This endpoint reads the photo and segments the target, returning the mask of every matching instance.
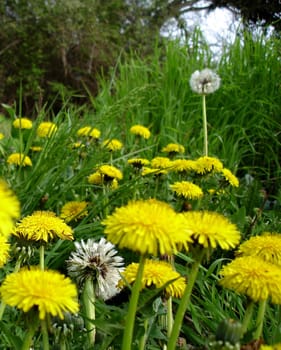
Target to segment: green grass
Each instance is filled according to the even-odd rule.
[[[213,59],[209,48],[203,44],[200,33],[195,32],[189,43],[183,45],[173,41],[167,42],[164,49],[156,46],[154,54],[144,60],[132,54],[128,57],[120,57],[109,78],[99,80],[100,92],[95,98],[89,94],[89,106],[77,107],[66,102],[55,116],[49,108],[39,111],[31,130],[21,132],[12,126],[16,113],[16,106],[6,106],[6,117],[0,121],[0,130],[5,136],[0,142],[0,175],[15,192],[21,203],[21,218],[25,217],[37,210],[50,210],[59,216],[64,203],[75,200],[88,202],[88,215],[81,220],[70,222],[76,241],[92,238],[99,239],[104,233],[101,221],[116,208],[125,205],[132,199],[156,198],[173,206],[178,211],[182,211],[183,203],[174,194],[169,187],[174,181],[189,180],[201,186],[205,195],[201,201],[189,201],[193,208],[215,211],[223,214],[239,227],[243,240],[266,231],[281,232],[279,215],[280,205],[280,132],[279,111],[281,102],[280,85],[281,80],[279,43],[278,39],[253,38],[247,33],[225,48],[220,59]],[[212,340],[221,321],[227,318],[242,320],[246,305],[246,298],[219,286],[219,271],[223,265],[234,258],[234,251],[226,252],[216,250],[200,268],[191,299],[192,303],[187,312],[182,327],[181,334],[190,348],[208,348],[208,342]],[[181,174],[172,171],[160,176],[143,176],[134,170],[127,162],[129,158],[141,157],[150,160],[158,156],[168,156],[160,150],[169,143],[179,143],[185,147],[185,153],[175,157],[195,160],[203,154],[203,143],[201,98],[190,90],[189,81],[192,72],[209,66],[220,75],[222,82],[220,89],[207,97],[207,110],[210,156],[217,158],[240,179],[240,188],[224,186],[224,192],[216,196],[208,195],[208,189],[217,189],[222,182],[218,174],[210,174],[206,177],[191,173]],[[148,337],[146,349],[162,349],[167,339],[167,333],[162,321],[166,311],[166,305],[160,290],[147,290],[142,291],[137,312],[133,349],[139,349],[138,342],[145,332]],[[93,322],[97,328],[95,349],[120,349],[130,292],[127,288],[109,302],[96,301],[96,318]],[[1,322],[0,349],[20,349],[28,323],[27,315],[15,308],[7,307]],[[60,348],[60,341],[65,341],[66,349],[87,349],[87,335],[83,327],[84,314],[82,308],[79,315],[70,319],[64,334],[53,326],[54,320],[49,325],[51,350]],[[65,262],[74,248],[73,242],[59,240],[46,244],[45,264],[47,268],[54,269],[66,274]],[[123,178],[116,189],[88,182],[88,178],[101,164],[110,164],[122,170]],[[280,308],[270,304],[267,309],[263,337],[268,344],[280,341]],[[29,167],[8,165],[6,161],[10,154],[20,151],[31,158],[33,165]],[[50,138],[40,138],[36,133],[39,123],[51,119],[59,128]],[[13,270],[17,257],[16,248],[19,243],[12,235],[11,240],[11,258],[1,271],[1,281]],[[191,258],[187,252],[180,252],[176,258],[176,269],[188,277]],[[96,142],[85,137],[77,137],[77,130],[88,125],[101,130],[101,138]],[[151,136],[147,141],[130,133],[130,127],[139,123],[151,129]],[[110,152],[103,145],[103,141],[115,138],[124,143],[121,150]],[[126,264],[138,259],[137,254],[120,248],[119,253],[124,256]],[[34,336],[34,349],[40,349],[42,338],[40,330]],[[35,253],[26,264],[35,265],[39,263],[38,249],[34,247]],[[34,145],[43,147],[39,153],[31,151]],[[174,300],[173,309],[175,314],[179,301]],[[251,333],[241,340],[246,342],[251,340]],[[78,141],[82,141],[82,147],[73,146]],[[255,328],[255,315],[250,327]],[[61,320],[56,320],[57,324],[63,326]]]

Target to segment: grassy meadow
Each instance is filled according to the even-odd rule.
[[[0,190],[0,233],[5,225],[6,216],[17,223],[6,235],[9,255],[3,249],[0,292],[3,296],[0,308],[0,349],[98,349],[102,350],[159,349],[275,349],[274,344],[281,343],[281,283],[281,266],[280,179],[280,111],[281,99],[280,40],[245,34],[223,48],[222,56],[214,58],[208,46],[203,44],[199,33],[195,33],[188,44],[182,45],[174,41],[166,43],[164,52],[156,46],[153,54],[144,60],[134,55],[119,59],[108,78],[99,77],[99,94],[93,98],[85,86],[90,104],[83,106],[73,105],[67,93],[61,93],[62,109],[54,114],[50,104],[28,116],[22,115],[20,98],[14,105],[1,104],[5,112],[0,119],[0,176],[13,192],[20,203],[20,213],[12,215],[5,201],[7,190]],[[64,295],[64,290],[59,285],[56,293],[55,277],[40,289],[31,275],[29,283],[18,289],[9,287],[7,277],[14,275],[16,283],[20,272],[57,272],[75,287],[78,307],[67,304],[67,297],[57,300],[59,294]],[[202,119],[202,96],[192,91],[189,81],[193,72],[209,67],[220,76],[221,82],[218,90],[206,96],[206,106],[208,137],[208,155],[204,153],[204,131]],[[227,285],[221,284],[223,267],[235,261],[249,257],[261,260],[249,265],[248,276],[242,267]],[[93,257],[83,244],[89,241],[94,248],[104,238],[114,244],[120,262],[113,257],[106,259],[109,248],[100,248]],[[170,241],[165,232],[177,235],[176,227],[182,225],[182,218],[186,219],[187,241]],[[162,262],[177,274],[165,279],[164,264],[146,275],[147,261]],[[118,287],[106,279],[107,271],[113,272],[114,261],[120,267]],[[193,221],[192,213],[215,216],[211,221]],[[261,242],[244,250],[240,246],[254,237],[262,238]],[[181,192],[182,181],[195,186]],[[233,230],[240,240],[231,241]],[[134,231],[141,235],[138,241],[134,236]],[[126,273],[129,266],[137,270]],[[44,214],[35,220],[33,214]],[[50,223],[53,218],[58,219],[57,224]]]

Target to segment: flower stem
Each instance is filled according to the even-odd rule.
[[[84,309],[86,318],[85,320],[85,324],[88,336],[88,341],[90,346],[94,346],[95,342],[96,330],[96,328],[92,321],[93,320],[95,320],[95,294],[94,287],[92,279],[88,278],[85,283],[83,292],[82,296]]]
[[[172,297],[170,296],[167,301],[167,334],[169,338],[172,330],[172,329],[174,321],[173,318],[172,301]]]
[[[138,300],[141,287],[143,271],[144,271],[145,258],[146,257],[142,255],[140,258],[139,266],[135,282],[133,286],[132,291],[131,297],[129,303],[129,307],[127,317],[126,317],[124,333],[123,335],[122,350],[131,350],[131,346],[132,342],[134,326]]]
[[[40,260],[40,268],[43,272],[44,270],[44,266],[45,268],[44,263],[44,246],[42,243],[39,248]]]
[[[168,342],[167,346],[167,350],[172,350],[176,349],[177,340],[180,333],[182,322],[184,318],[185,313],[190,301],[191,294],[194,286],[199,269],[200,264],[205,253],[205,249],[202,249],[202,251],[200,255],[197,260],[194,261],[189,274],[187,286],[186,287],[183,296],[181,300],[176,314],[174,323]]]
[[[267,302],[267,300],[261,300],[259,303],[259,305],[257,319],[256,324],[257,322],[257,327],[253,337],[253,339],[257,340],[261,337],[263,328],[263,324],[264,318]]]
[[[144,333],[140,340],[139,346],[139,350],[144,350],[145,348],[145,346],[147,338],[148,321],[148,319],[145,319],[144,322]]]
[[[245,312],[242,325],[242,334],[244,334],[247,330],[252,317],[254,306],[255,305],[254,301],[251,300],[247,306]]]
[[[202,107],[203,119],[203,123],[204,141],[204,147],[203,152],[204,156],[208,156],[208,140],[207,123],[206,105],[206,97],[203,93],[202,98]]]
[[[41,327],[43,338],[43,350],[49,350],[49,337],[48,332],[46,319],[43,319],[41,322]]]

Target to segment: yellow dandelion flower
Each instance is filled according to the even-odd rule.
[[[152,174],[156,175],[167,174],[167,170],[155,168],[143,167],[141,173],[142,176],[150,175]]]
[[[268,345],[262,344],[260,345],[259,350],[281,350],[281,343],[279,343],[272,345]]]
[[[169,144],[162,148],[161,152],[172,154],[173,153],[178,153],[182,154],[186,151],[185,150],[184,146],[183,146],[179,144],[173,143],[169,143]]]
[[[5,135],[4,134],[0,132],[0,140],[4,139]]]
[[[86,210],[88,203],[85,201],[71,201],[67,203],[61,208],[61,212],[60,217],[67,223],[73,220],[77,221],[87,216],[88,214],[87,210]]]
[[[8,185],[4,181],[0,179],[0,235],[4,235],[6,236],[11,233],[14,226],[14,221],[20,217],[20,203],[14,193],[9,189]]]
[[[205,248],[212,247],[210,248],[215,248],[219,246],[223,249],[227,250],[235,247],[239,243],[241,236],[235,224],[231,223],[226,217],[221,214],[215,212],[203,211],[191,211],[182,213],[186,220],[186,225],[187,229],[193,232],[192,236],[194,240]]]
[[[150,131],[147,127],[140,125],[135,125],[130,128],[130,133],[143,137],[145,139],[149,139],[151,135]]]
[[[177,196],[186,198],[187,199],[198,199],[202,197],[203,196],[203,192],[201,188],[198,186],[188,181],[183,181],[179,182],[175,182],[174,184],[170,185],[170,188],[175,192]]]
[[[123,143],[120,141],[116,139],[108,139],[103,142],[103,148],[104,146],[107,150],[112,151],[117,151],[123,148]]]
[[[98,171],[96,172],[95,172],[88,176],[88,181],[90,184],[101,185],[103,182],[103,178],[102,174]]]
[[[77,131],[77,135],[80,136],[86,136],[90,137],[94,139],[99,139],[101,133],[99,129],[91,127],[92,126],[86,126],[82,128],[81,128]]]
[[[101,165],[98,169],[98,171],[102,176],[105,181],[107,180],[111,180],[115,179],[120,180],[123,178],[123,174],[122,173],[119,169],[114,166],[110,165]]]
[[[221,172],[223,168],[223,166],[222,162],[218,159],[213,157],[203,156],[204,157],[200,157],[194,162],[196,162],[196,166],[195,171],[199,174],[203,174],[201,175],[207,174],[213,171],[214,172]]]
[[[237,252],[237,256],[257,256],[268,262],[281,266],[281,234],[275,233],[264,232],[261,236],[254,236],[249,239],[241,244],[238,248]]]
[[[167,169],[171,168],[171,162],[170,158],[166,157],[156,157],[151,160],[151,167],[154,168],[163,169]]]
[[[237,177],[228,169],[227,168],[223,168],[221,171],[221,172],[226,180],[228,181],[231,186],[235,187],[239,187],[239,181]]]
[[[275,304],[281,304],[281,269],[280,267],[265,261],[259,257],[253,256],[246,256],[242,257],[238,257],[221,269],[220,274],[222,278],[219,283],[224,287],[233,290],[238,293],[246,295],[256,302],[261,300],[265,300],[270,297],[272,302]]]
[[[14,153],[10,155],[9,156],[7,159],[7,163],[11,165],[26,166],[32,166],[32,162],[30,158],[30,157],[21,153]]]
[[[41,122],[38,126],[37,130],[36,132],[38,136],[43,138],[45,137],[49,137],[53,136],[53,134],[57,131],[57,127],[55,123],[51,122]]]
[[[173,254],[181,244],[187,249],[187,242],[191,241],[190,232],[186,228],[185,220],[181,214],[177,214],[167,203],[159,201],[155,199],[145,200],[133,201],[122,207],[116,208],[112,215],[109,216],[101,223],[106,226],[104,231],[107,236],[108,240],[122,248],[127,248],[145,254],[151,254],[155,256],[167,254]]]
[[[197,168],[196,162],[194,160],[182,159],[175,159],[177,160],[172,160],[170,164],[171,166],[171,170],[177,172],[191,172],[196,170]]]
[[[43,148],[40,146],[31,146],[30,149],[32,152],[38,152],[42,151]]]
[[[6,263],[9,257],[9,253],[10,245],[6,236],[7,235],[4,235],[0,234],[0,268],[4,266]]]
[[[24,217],[21,221],[17,223],[13,233],[17,237],[29,240],[38,241],[43,241],[47,242],[57,237],[63,240],[73,240],[73,232],[72,228],[65,223],[62,219],[56,216],[56,214],[50,211],[34,211],[31,215]]]
[[[114,178],[111,183],[110,189],[111,188],[113,190],[117,189],[119,186],[119,184],[116,178]]]
[[[31,129],[33,124],[31,120],[27,118],[18,118],[14,120],[12,124],[14,128],[25,129]]]
[[[146,260],[142,277],[141,285],[141,289],[154,287],[159,288],[163,287],[165,284],[169,283],[165,288],[165,292],[166,296],[171,296],[177,298],[181,298],[185,289],[186,285],[186,279],[173,269],[171,265],[167,262],[163,261],[151,260]],[[132,263],[128,265],[123,273],[121,273],[123,279],[119,281],[119,286],[122,287],[127,283],[132,284],[135,282],[139,266],[139,263]]]
[[[18,272],[9,274],[5,279],[0,288],[2,299],[6,304],[20,309],[26,312],[33,308],[38,308],[39,314],[39,319],[44,320],[47,314],[60,317],[62,320],[64,317],[64,312],[76,313],[79,309],[77,297],[77,291],[76,287],[69,278],[56,271],[46,270],[43,271],[37,268],[23,269]]]
[[[132,165],[136,168],[142,168],[142,167],[150,164],[150,161],[148,159],[142,158],[130,158],[132,159],[128,159],[128,164]]]

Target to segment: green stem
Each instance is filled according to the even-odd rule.
[[[44,263],[44,246],[45,245],[41,244],[39,249],[40,261],[40,268],[43,272],[44,270],[44,266],[45,268]]]
[[[145,260],[145,256],[142,255],[140,258],[139,266],[135,282],[133,286],[132,291],[131,297],[129,303],[129,307],[127,317],[126,317],[124,333],[123,335],[122,350],[131,350],[131,346],[132,342],[134,326],[137,307],[140,290],[141,289],[142,277],[144,269]]]
[[[170,296],[167,301],[167,332],[168,338],[170,337],[174,321],[173,318],[172,301],[172,297]]]
[[[256,324],[257,322],[257,327],[253,337],[253,339],[257,340],[261,337],[263,328],[263,324],[264,318],[267,302],[267,300],[261,300],[259,303],[259,305],[257,319]]]
[[[245,312],[242,325],[242,334],[244,334],[247,330],[250,322],[252,318],[255,302],[251,300],[247,306]]]
[[[46,319],[43,319],[41,322],[41,328],[43,339],[43,350],[47,350],[51,349],[49,347],[49,337],[48,332]]]
[[[95,325],[93,324],[93,320],[95,320],[95,294],[93,281],[92,279],[88,278],[85,283],[83,292],[82,296],[84,309],[86,318],[85,320],[85,324],[87,332],[88,338],[88,342],[90,346],[94,346],[95,343],[96,329]]]
[[[174,324],[168,342],[167,346],[167,350],[172,350],[176,349],[177,340],[179,336],[181,328],[185,313],[189,304],[191,295],[197,276],[199,269],[199,267],[205,253],[205,249],[202,249],[201,253],[197,260],[194,261],[189,274],[187,286],[186,287],[182,298],[179,305],[175,318]]]
[[[21,350],[29,350],[31,347],[32,340],[35,333],[35,329],[31,328],[30,328],[26,334],[23,341],[21,348]]]
[[[208,156],[208,140],[207,123],[206,105],[206,96],[204,95],[202,95],[202,107],[203,119],[203,123],[204,141],[204,147],[203,152],[204,156]]]
[[[139,350],[144,350],[145,348],[145,346],[147,338],[148,321],[148,319],[145,319],[144,322],[144,333],[140,340],[139,346]]]

